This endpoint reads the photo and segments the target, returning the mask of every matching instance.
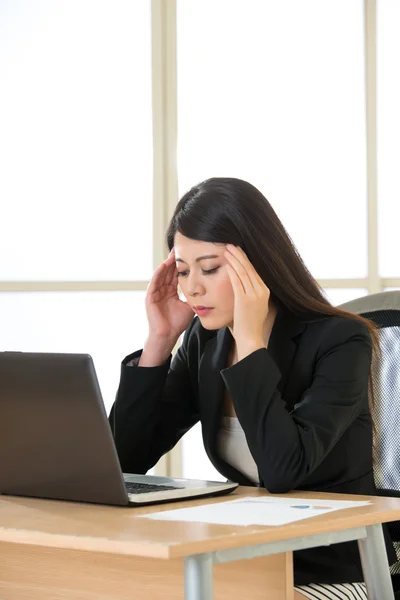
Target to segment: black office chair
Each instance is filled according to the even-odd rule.
[[[379,293],[363,297],[340,305],[341,309],[366,317],[378,325],[379,329],[381,349],[381,357],[373,362],[372,373],[374,388],[375,407],[373,414],[376,432],[374,455],[374,476],[379,495],[400,497],[400,438],[399,434],[400,412],[400,291],[393,291]],[[387,525],[393,541],[398,558],[397,563],[391,566],[391,572],[394,590],[398,592],[395,597],[400,599],[400,520]]]

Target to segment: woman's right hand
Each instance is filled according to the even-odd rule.
[[[147,289],[145,304],[149,329],[149,333],[140,362],[140,366],[156,366],[152,363],[159,364],[167,359],[180,336],[189,325],[195,314],[190,306],[179,298],[178,291],[178,279],[174,249],[172,249],[167,259],[161,263],[154,273]]]

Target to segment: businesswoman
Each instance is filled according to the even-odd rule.
[[[197,421],[201,421],[204,445],[211,462],[222,475],[243,485],[263,486],[271,493],[284,493],[292,489],[360,494],[375,494],[372,466],[372,427],[368,396],[370,368],[376,334],[370,322],[331,306],[306,268],[281,223],[265,197],[248,182],[231,178],[212,178],[194,187],[179,201],[166,234],[170,254],[154,273],[147,291],[145,304],[150,331],[142,351],[135,352],[123,360],[119,390],[109,418],[123,471],[145,474]],[[356,541],[295,553],[294,559],[296,600],[307,598],[367,598]],[[171,363],[171,352],[184,330],[183,342]],[[393,548],[387,538],[388,557],[394,561]],[[178,284],[187,301],[179,299]]]

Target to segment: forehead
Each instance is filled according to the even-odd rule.
[[[174,245],[176,258],[186,259],[184,260],[193,259],[205,255],[219,255],[223,254],[225,244],[207,242],[196,240],[183,236],[181,233],[177,232],[174,239]]]

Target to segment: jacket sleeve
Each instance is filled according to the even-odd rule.
[[[366,327],[355,320],[344,319],[323,337],[318,352],[312,384],[304,393],[292,411],[288,412],[286,405],[277,387],[281,376],[278,368],[267,349],[259,349],[231,367],[222,371],[222,376],[229,390],[237,415],[245,433],[250,450],[257,464],[265,486],[271,493],[282,493],[301,486],[310,474],[318,467],[346,430],[366,407],[372,350],[371,338]]]
[[[122,362],[120,382],[115,401],[110,411],[109,420],[122,470],[127,473],[145,473],[157,463],[161,456],[173,448],[179,440],[199,419],[197,404],[188,366],[187,348],[191,327],[185,333],[183,342],[171,363],[171,357],[162,366],[152,367],[129,366],[125,364],[140,356],[141,350],[129,356]]]

